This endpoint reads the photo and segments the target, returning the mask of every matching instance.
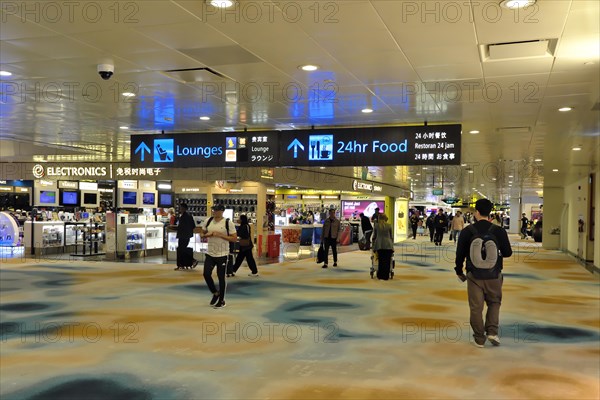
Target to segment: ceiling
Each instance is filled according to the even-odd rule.
[[[369,167],[367,178],[413,189],[417,198],[425,198],[433,187],[443,187],[446,195],[469,196],[478,192],[500,202],[512,196],[534,195],[545,186],[562,186],[588,173],[597,164],[600,145],[600,1],[539,0],[534,6],[516,11],[502,8],[497,1],[409,1],[387,0],[299,1],[243,1],[228,10],[218,10],[201,0],[189,1],[55,2],[7,2],[2,5],[0,68],[13,74],[1,80],[0,157],[5,161],[128,161],[130,135],[137,133],[275,129],[338,126],[457,123],[463,124],[462,167]],[[107,82],[98,77],[97,64],[114,63],[115,75]],[[336,173],[364,178],[364,168],[336,168]],[[307,73],[297,67],[306,64],[318,64],[319,70]],[[558,112],[563,105],[574,108],[569,112]],[[369,115],[360,111],[367,106],[375,111]],[[136,97],[123,97],[122,92],[135,92]],[[365,159],[365,167],[377,161]]]

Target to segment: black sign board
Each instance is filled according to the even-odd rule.
[[[137,135],[131,137],[131,166],[162,168],[277,166],[338,166],[437,165],[459,165],[461,150],[461,124],[449,125],[382,127],[280,131],[225,133],[204,133],[157,135]]]
[[[137,135],[131,137],[131,151],[130,158],[132,167],[186,168],[199,167],[216,167],[273,166],[278,165],[278,133],[273,131],[267,132],[207,133],[156,135]]]
[[[283,131],[280,136],[279,164],[283,166],[359,166],[363,165],[376,166],[399,165],[460,165],[461,143],[461,125],[455,125],[386,127],[374,128],[354,128],[346,129]]]

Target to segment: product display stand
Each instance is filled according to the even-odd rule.
[[[104,228],[106,224],[89,221],[91,222],[84,224],[85,228],[83,231],[81,244],[78,240],[78,235],[75,235],[75,252],[71,254],[71,257],[80,257],[101,256],[107,254],[100,251],[100,244],[105,242]],[[81,246],[81,252],[79,252],[79,246]]]

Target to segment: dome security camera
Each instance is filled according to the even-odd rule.
[[[97,68],[99,74],[103,80],[109,80],[112,76],[114,72],[114,65],[108,64],[99,64]]]

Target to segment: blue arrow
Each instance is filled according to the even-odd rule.
[[[135,155],[136,154],[141,151],[141,160],[143,163],[144,159],[145,153],[147,151],[150,155],[151,151],[150,148],[144,143],[146,142],[141,142],[140,144],[135,151]]]
[[[297,138],[287,147],[287,150],[290,150],[293,146],[294,152],[294,158],[297,158],[298,148],[299,146],[301,150],[304,151],[304,147]]]

